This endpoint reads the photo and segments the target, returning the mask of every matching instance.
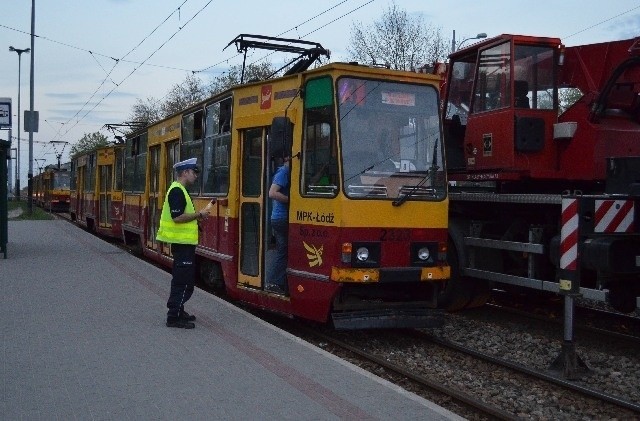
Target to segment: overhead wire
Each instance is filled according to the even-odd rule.
[[[145,59],[126,76],[98,101],[81,117],[72,126],[68,128],[66,132],[59,136],[64,136],[72,129],[107,98],[124,82],[130,77],[143,65],[161,49],[201,13],[205,9],[211,4],[213,0],[210,0],[199,10],[164,42],[158,47]],[[177,11],[179,12],[181,6],[185,4],[188,0],[185,0],[174,12],[159,25],[137,45],[128,52],[124,57],[128,55],[137,48],[163,24]],[[71,122],[84,108],[103,85],[106,79],[106,77],[91,97],[72,118],[67,121],[67,123]]]
[[[61,129],[65,126],[83,110],[106,82],[109,79],[115,86],[65,132],[65,135],[99,105],[142,66],[149,66],[196,73],[200,73],[222,64],[241,55],[239,54],[225,59],[215,64],[199,70],[193,70],[157,64],[146,63],[152,57],[212,2],[211,0],[188,21],[143,61],[139,62],[124,59],[138,48],[177,12],[180,16],[180,9],[189,0],[184,0],[181,4],[125,55],[118,59],[106,54],[101,53],[49,38],[45,36],[34,34],[36,38],[88,53],[93,57],[106,75],[105,78],[87,101],[75,115],[62,125],[56,134],[58,136]],[[138,65],[117,84],[110,76],[117,65],[124,62]],[[562,39],[568,39],[610,21],[625,15],[640,8],[637,6],[564,37]],[[350,0],[343,0],[333,6],[277,35],[281,36],[295,30],[297,32],[299,27],[312,21]],[[320,30],[366,6],[376,0],[371,0],[354,9],[299,37],[303,38]],[[102,57],[115,61],[114,66],[108,71],[102,66],[96,56]],[[31,33],[0,24],[4,28],[29,35]],[[256,60],[253,64],[265,59],[275,53],[272,52]],[[19,141],[23,141],[19,137],[15,137]],[[48,143],[35,141],[35,143]]]
[[[345,17],[366,6],[375,1],[376,0],[370,0],[365,3],[359,6],[323,25],[299,37],[302,38],[306,37],[309,35],[318,31],[339,20]],[[269,53],[250,64],[254,64],[262,60],[263,60],[272,55],[276,53],[274,52]]]
[[[327,9],[308,19],[303,22],[296,25],[291,28],[276,35],[278,37],[297,29],[301,26],[312,21],[334,9],[339,6],[351,0],[344,0]],[[198,70],[193,70],[192,73],[201,73],[222,64],[227,63],[231,60],[242,55],[239,53],[231,57],[224,59],[219,62],[202,69]],[[376,0],[371,0],[366,4],[370,3]]]
[[[64,136],[75,127],[89,114],[94,110],[124,82],[131,76],[173,38],[210,4],[214,0],[210,0],[182,26],[144,60],[140,62],[125,60],[125,58],[141,45],[169,19],[176,11],[180,14],[180,8],[189,0],[186,0],[177,8],[162,22],[155,28],[141,41],[121,58],[117,59],[103,54],[95,53],[93,51],[71,46],[72,47],[90,53],[95,61],[96,59],[93,54],[109,58],[115,61],[114,66],[107,72],[102,65],[98,62],[103,71],[107,74],[105,77],[83,106],[65,123],[63,123],[54,136],[54,141],[59,138]],[[121,61],[138,64],[133,70],[118,83],[112,80],[110,76],[114,69]],[[71,126],[67,125],[78,116],[95,96],[99,90],[103,87],[107,80],[110,80],[115,86],[86,112],[83,116],[78,119]],[[277,35],[280,36],[295,30],[297,31],[299,27],[316,19],[350,0],[343,0],[329,8]],[[376,0],[371,0],[359,6],[298,38],[302,38],[320,30],[371,3]],[[265,59],[274,53],[273,52],[251,63],[254,64]],[[197,73],[216,66],[217,64],[199,71],[192,71],[192,73]],[[67,44],[51,40],[49,40],[63,45]],[[63,128],[66,128],[66,132],[60,133]],[[226,59],[218,64],[230,61]],[[169,67],[167,66],[154,65],[157,67]],[[186,69],[173,68],[177,70],[188,70]],[[238,54],[230,59],[241,55]]]
[[[610,21],[616,18],[620,17],[624,15],[640,8],[640,5],[607,19],[601,21],[595,24],[581,30],[570,35],[564,37],[561,39],[565,40],[579,34],[588,30],[596,27],[602,24]]]
[[[312,17],[276,35],[278,37],[297,29],[303,25],[312,21],[327,13],[341,5],[350,1],[351,0],[343,0],[338,3],[326,9]],[[205,71],[225,63],[227,63],[235,58],[243,55],[239,53],[224,59],[219,62],[199,70],[188,70],[193,74],[205,72]],[[366,3],[344,14],[338,18],[331,21],[330,23],[334,22],[375,1],[376,0],[371,0]],[[273,52],[249,64],[254,64],[269,57],[271,55],[276,53]],[[325,24],[308,33],[315,32],[327,26],[329,24]],[[159,102],[169,94],[168,92],[164,97],[159,99],[157,102]],[[228,71],[224,71],[219,74],[223,75]],[[252,52],[248,55],[251,56]],[[302,36],[298,37],[302,39]]]

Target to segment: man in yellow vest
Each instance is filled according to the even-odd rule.
[[[190,329],[195,327],[194,321],[196,317],[184,311],[184,303],[189,300],[194,290],[195,282],[195,250],[198,243],[198,221],[203,220],[210,214],[206,209],[196,212],[192,201],[185,187],[196,182],[199,171],[196,157],[176,163],[173,168],[176,172],[177,179],[169,187],[162,209],[156,240],[171,244],[171,250],[173,257],[172,277],[170,295],[167,304],[168,309],[166,325],[172,327]]]

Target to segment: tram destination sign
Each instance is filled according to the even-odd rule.
[[[11,116],[12,116],[11,98],[0,97],[0,128],[11,128],[12,124]]]

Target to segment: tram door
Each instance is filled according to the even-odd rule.
[[[150,172],[149,183],[148,211],[147,220],[148,220],[147,239],[147,247],[156,250],[157,246],[155,238],[159,224],[160,213],[159,212],[159,192],[160,169],[160,145],[149,147]]]
[[[238,279],[238,283],[245,286],[259,288],[263,285],[261,279],[263,271],[262,265],[264,252],[261,239],[264,237],[265,191],[263,160],[265,154],[266,144],[265,140],[266,130],[262,128],[243,130],[241,144],[242,152],[240,190],[240,209],[239,216],[240,228]]]
[[[113,177],[113,164],[108,164],[106,165],[99,165],[98,175],[99,179],[99,226],[102,227],[107,228],[111,227],[111,201]]]

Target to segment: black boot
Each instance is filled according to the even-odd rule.
[[[185,321],[192,322],[196,320],[196,316],[194,315],[192,315],[183,310],[182,311],[179,317],[180,319]]]
[[[186,320],[178,318],[179,319],[167,319],[166,326],[169,327],[191,329],[195,328],[195,324]]]

